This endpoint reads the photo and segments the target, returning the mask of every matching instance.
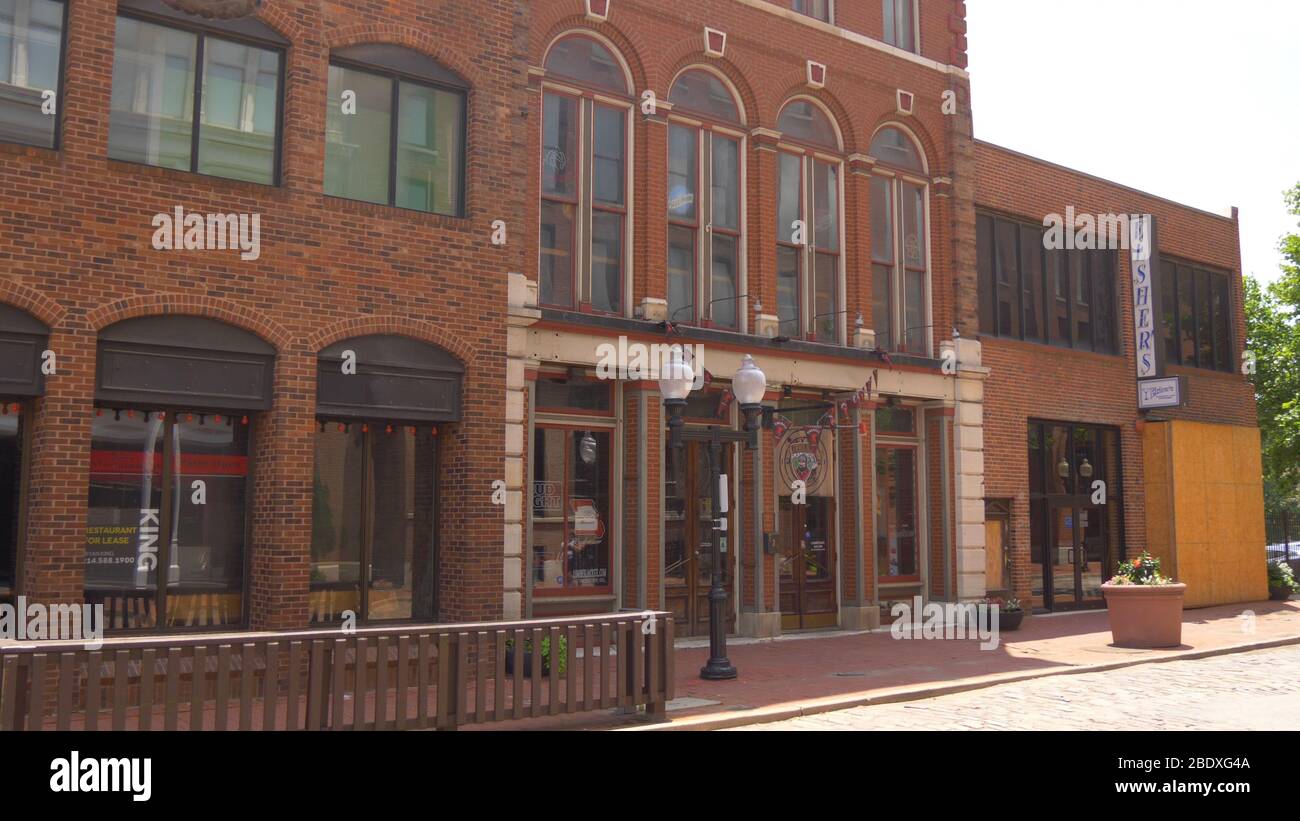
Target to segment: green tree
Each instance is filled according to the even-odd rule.
[[[1287,507],[1300,513],[1300,230],[1283,238],[1280,247],[1284,258],[1280,278],[1266,287],[1248,276],[1245,281],[1245,307],[1249,350],[1254,357],[1255,372],[1252,378],[1258,398],[1258,411],[1263,443],[1266,501],[1271,514]],[[1284,195],[1289,212],[1300,219],[1300,183]]]

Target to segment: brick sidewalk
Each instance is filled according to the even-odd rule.
[[[706,682],[697,677],[708,656],[707,647],[690,646],[676,650],[676,698],[698,700],[691,706],[670,710],[667,724],[648,725],[628,716],[576,716],[568,720],[537,720],[501,725],[496,729],[707,729],[722,723],[733,725],[768,721],[865,703],[895,701],[975,688],[993,682],[1216,653],[1244,646],[1263,646],[1300,641],[1300,601],[1262,602],[1185,611],[1182,647],[1170,650],[1133,650],[1112,647],[1106,611],[1026,618],[1020,631],[1002,634],[997,650],[981,651],[979,641],[893,640],[888,631],[793,635],[766,641],[737,640],[729,645],[729,657],[741,675],[733,682]],[[1253,631],[1247,632],[1246,611],[1254,612]]]

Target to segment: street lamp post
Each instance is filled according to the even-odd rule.
[[[700,672],[701,678],[708,680],[729,680],[737,677],[737,671],[727,658],[724,574],[722,540],[726,526],[721,501],[720,475],[725,443],[743,443],[747,449],[756,448],[762,410],[761,402],[766,389],[766,377],[747,353],[743,358],[741,366],[733,379],[732,390],[740,406],[744,420],[743,431],[737,431],[711,426],[705,431],[684,431],[683,411],[694,381],[694,373],[689,363],[684,361],[680,347],[674,345],[660,379],[660,388],[669,417],[670,446],[677,453],[687,440],[707,443],[711,509],[713,524],[713,568],[710,592],[710,657]]]

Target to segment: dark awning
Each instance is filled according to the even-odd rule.
[[[254,334],[218,321],[194,316],[150,316],[118,322],[100,332],[96,400],[102,403],[141,406],[255,411],[270,410],[275,349]]]
[[[0,304],[0,396],[13,397],[34,397],[44,393],[44,378],[41,370],[42,354],[48,347],[49,328],[30,314],[12,306]]]
[[[412,423],[460,421],[461,401],[464,367],[453,355],[436,346],[405,337],[386,335],[375,335],[344,340],[321,351],[318,359],[317,416],[333,419],[365,419]],[[355,373],[344,373],[345,351],[355,353]]]

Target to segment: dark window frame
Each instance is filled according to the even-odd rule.
[[[111,161],[198,175],[206,178],[271,187],[282,187],[285,113],[285,93],[288,47],[285,42],[247,32],[241,28],[224,26],[218,21],[179,19],[170,15],[128,5],[119,5],[113,21],[124,17],[142,22],[191,33],[197,36],[194,65],[194,94],[191,130],[190,169],[173,169],[133,160],[109,157]],[[265,183],[231,178],[199,171],[199,145],[201,136],[202,98],[205,42],[208,36],[276,52],[279,56],[277,83],[277,105],[272,174],[270,182]],[[114,41],[114,62],[117,48],[115,36]]]
[[[63,92],[66,85],[68,30],[70,0],[49,0],[62,5],[62,16],[60,32],[59,51],[55,97],[55,114],[50,146],[26,141],[5,141],[6,144],[28,146],[58,152],[62,147]]]
[[[441,568],[441,515],[443,491],[439,476],[444,457],[437,432],[439,425],[422,424],[376,419],[337,418],[319,414],[315,420],[319,428],[313,436],[313,462],[318,437],[330,425],[344,425],[346,434],[351,434],[351,426],[359,425],[362,438],[360,473],[362,488],[375,484],[374,449],[378,436],[407,436],[410,429],[433,429],[434,454],[432,495],[430,516],[432,533],[431,606],[435,622],[440,616],[440,594],[438,581]],[[361,493],[358,520],[361,531],[358,545],[357,624],[371,626],[400,625],[429,620],[423,615],[417,614],[415,602],[421,592],[416,587],[412,568],[412,615],[406,618],[378,619],[371,617],[371,597],[375,559],[375,541],[376,518],[372,493]],[[311,593],[321,588],[314,587],[317,583],[309,579],[309,623],[312,628],[327,628],[341,623],[343,618],[314,620],[310,611]],[[313,540],[315,519],[313,514]]]
[[[1161,256],[1160,297],[1157,301],[1161,308],[1161,340],[1168,340],[1167,333],[1172,333],[1174,344],[1171,349],[1166,345],[1167,364],[1223,373],[1233,373],[1236,353],[1234,291],[1235,273],[1172,256]],[[1183,319],[1181,310],[1184,276],[1189,280],[1192,314],[1191,327],[1193,354],[1188,362],[1182,348]],[[1203,363],[1203,342],[1201,338],[1200,315],[1203,297],[1210,300],[1210,348],[1208,364]],[[1172,297],[1174,310],[1172,329],[1165,320],[1164,310],[1166,294]],[[1221,315],[1215,313],[1215,302],[1226,296]],[[1209,283],[1209,293],[1202,296],[1200,284],[1203,278]],[[1221,346],[1226,352],[1226,359],[1221,353]],[[1220,339],[1220,330],[1225,338]]]
[[[468,137],[470,90],[468,86],[444,78],[436,79],[381,63],[368,61],[332,53],[327,65],[384,78],[390,82],[389,141],[389,168],[386,203],[375,203],[327,193],[328,198],[398,209],[402,211],[454,219],[463,219],[467,217]],[[403,82],[457,95],[460,99],[458,162],[460,171],[454,212],[449,214],[436,211],[411,208],[396,204],[400,113],[400,87]]]
[[[1025,313],[1023,265],[1024,231],[1036,232],[1039,236],[1038,245],[1042,246],[1043,226],[1017,217],[980,208],[977,212],[977,267],[981,336],[1014,340],[1112,356],[1123,356],[1122,336],[1119,331],[1118,251],[1108,249],[1072,250],[1044,248],[1034,281],[1040,324],[1038,338],[1026,337],[1024,326]],[[1003,284],[996,279],[1002,263],[997,240],[1000,226],[1014,226],[1015,259],[1011,282]],[[1070,330],[1068,342],[1061,337],[1058,326],[1056,283],[1052,275],[1057,274],[1059,266],[1064,266],[1066,309],[1066,319]],[[1078,301],[1080,280],[1088,284],[1088,340],[1080,340],[1078,306],[1084,304]],[[1010,290],[1011,329],[1004,333],[999,320],[999,289]],[[1110,296],[1099,305],[1098,283],[1103,276],[1111,277],[1110,287],[1104,292]],[[1077,254],[1083,278],[1076,278],[1070,264],[1071,257]],[[1109,329],[1109,339],[1098,341],[1098,326]],[[984,232],[991,244],[987,251],[980,247]],[[1106,323],[1098,323],[1098,310],[1106,310]],[[991,231],[981,232],[981,224],[991,226]],[[1109,264],[1101,262],[1103,254],[1111,257]]]
[[[211,632],[215,629],[236,632],[251,630],[253,535],[252,527],[255,509],[254,489],[258,480],[257,474],[259,465],[254,446],[258,432],[259,418],[253,413],[247,414],[248,463],[245,487],[240,621],[236,624],[179,626],[168,627],[166,623],[168,583],[164,577],[172,557],[171,534],[173,521],[172,496],[175,476],[173,433],[179,413],[201,413],[199,409],[135,405],[114,403],[108,404],[96,401],[95,413],[132,411],[144,414],[164,413],[161,490],[159,507],[158,580],[155,592],[156,619],[153,628],[111,628],[108,621],[113,616],[106,614],[103,627],[105,634],[114,636],[167,635]],[[246,414],[218,411],[233,425],[243,425],[242,418]]]

